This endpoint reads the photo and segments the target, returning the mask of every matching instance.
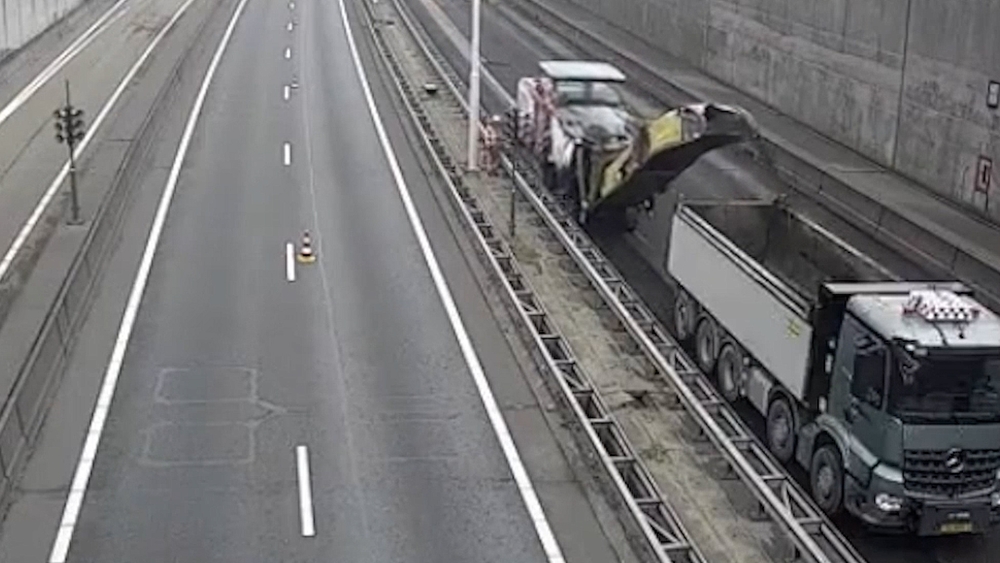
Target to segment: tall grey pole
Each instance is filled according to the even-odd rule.
[[[468,166],[469,170],[478,170],[478,153],[480,105],[480,16],[481,0],[473,0],[472,7],[472,31],[470,55],[470,82],[469,95]]]

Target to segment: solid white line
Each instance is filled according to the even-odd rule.
[[[119,0],[113,5],[107,11],[43,69],[39,74],[20,91],[16,94],[6,106],[0,110],[0,126],[66,65],[127,12],[128,8],[121,9],[127,0]]]
[[[298,483],[301,527],[303,536],[307,537],[311,537],[315,535],[315,529],[312,498],[308,453],[307,447],[303,445],[298,445],[296,449]]]
[[[290,242],[286,244],[286,277],[287,281],[292,282],[296,281],[295,259],[295,251],[293,243]]]
[[[379,114],[367,77],[359,56],[347,14],[344,0],[338,0],[341,15],[354,65],[366,99],[370,114],[410,222],[460,348],[475,382],[480,397],[547,558],[550,563],[562,563],[564,559],[559,545],[551,528],[501,412],[497,404],[480,362],[436,258],[406,184],[401,170]]]
[[[284,166],[290,166],[291,162],[291,144],[288,142],[284,142]]]
[[[74,154],[78,160],[88,146],[99,128],[132,80],[160,42],[195,0],[186,0],[173,15],[129,70],[87,129],[84,137],[77,146]],[[0,279],[4,278],[16,257],[69,173],[70,162],[68,158],[62,168],[47,189],[31,214],[0,261]]]
[[[122,367],[128,344],[147,283],[155,253],[176,188],[183,163],[188,150],[212,80],[247,0],[240,0],[209,65],[182,135],[163,193],[153,220],[141,260],[122,319],[81,454],[49,559],[49,563],[65,563],[78,516],[80,512],[104,426]]]
[[[286,84],[283,88],[283,97],[285,101],[288,101],[290,96],[290,86]]]
[[[286,47],[284,54],[286,60],[291,58],[291,47]]]

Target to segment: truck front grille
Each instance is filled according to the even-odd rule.
[[[941,496],[954,496],[987,489],[993,486],[1000,463],[1000,450],[965,450],[961,453],[963,461],[959,470],[953,471],[954,465],[949,465],[949,457],[953,452],[949,450],[906,450],[904,454],[903,474],[905,487],[910,491]]]

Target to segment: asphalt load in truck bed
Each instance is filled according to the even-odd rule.
[[[522,202],[518,207],[515,237],[506,237],[527,278],[588,375],[598,389],[673,507],[678,510],[693,539],[709,561],[740,563],[779,561],[788,547],[781,533],[769,520],[753,519],[757,503],[739,480],[717,478],[721,473],[720,457],[711,444],[698,438],[694,423],[667,399],[658,385],[643,375],[651,372],[628,341],[626,334],[615,329],[610,313],[600,312],[598,295],[527,204]],[[425,107],[451,157],[457,162],[464,155],[466,122],[446,96],[426,100]],[[416,50],[402,26],[383,27],[384,36],[413,85],[440,81]],[[507,225],[510,201],[509,179],[484,177],[468,183],[495,225]]]

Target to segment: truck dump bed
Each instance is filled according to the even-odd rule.
[[[869,258],[856,251],[814,223],[792,212],[778,202],[756,201],[723,201],[719,202],[680,203],[673,217],[668,262],[668,273],[748,352],[800,399],[804,398],[812,341],[811,314],[822,282],[888,281],[892,278]]]
[[[871,259],[850,247],[816,224],[793,212],[778,202],[728,201],[718,202],[687,203],[682,206],[702,218],[717,231],[764,268],[777,277],[809,304],[815,303],[820,285],[825,282],[891,281],[890,275]]]

